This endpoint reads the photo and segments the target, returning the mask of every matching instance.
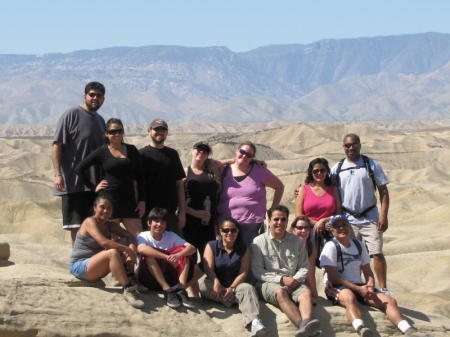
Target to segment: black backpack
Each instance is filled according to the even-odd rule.
[[[364,162],[364,166],[359,166],[349,167],[343,170],[342,171],[342,166],[344,162],[345,158],[339,161],[336,171],[336,184],[339,189],[340,187],[340,172],[349,170],[354,169],[364,168],[367,170],[370,177],[373,183],[374,187],[375,190],[377,185],[376,186],[375,176],[373,171],[370,165],[369,159],[366,155],[361,155],[361,159],[362,158]]]
[[[334,237],[331,241],[335,244],[336,249],[337,253],[337,261],[339,266],[339,259],[341,262],[341,268],[340,270],[338,266],[338,270],[341,274],[344,270],[344,266],[342,250],[340,245]],[[355,257],[359,259],[361,256],[362,252],[362,248],[361,243],[357,240],[353,238],[352,239],[352,240],[356,246],[358,251],[358,255]]]
[[[377,187],[374,173],[370,165],[369,158],[364,155],[360,155],[364,162],[364,166],[355,166],[342,169],[342,166],[344,162],[345,158],[339,161],[336,171],[336,185],[339,190],[340,188],[340,172],[355,169],[365,168],[367,171],[372,181],[375,192]],[[357,218],[363,217],[371,210],[377,206],[375,204],[371,206],[358,213],[353,210],[348,209],[342,206],[342,210],[352,215]]]

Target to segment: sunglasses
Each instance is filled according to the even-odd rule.
[[[300,230],[309,230],[312,228],[309,226],[296,226],[298,225],[294,226],[295,229]]]
[[[238,229],[237,231],[237,228],[223,228],[220,230],[224,233],[237,233]]]
[[[104,95],[100,93],[88,93],[87,95],[92,98],[96,97],[98,98],[102,98]]]
[[[161,127],[157,127],[152,130],[155,130],[157,132],[163,132],[167,131],[167,128]]]
[[[250,159],[253,158],[254,158],[254,154],[253,154],[242,149],[239,149],[239,153],[244,156]]]
[[[114,135],[120,134],[124,133],[124,129],[122,128],[120,129],[111,129],[106,131],[107,134]]]
[[[312,172],[313,174],[317,174],[321,173],[322,174],[327,173],[327,170],[324,168],[320,168],[322,169],[313,169]]]
[[[360,143],[347,143],[343,145],[345,146],[343,147],[347,148],[356,147],[360,145]]]

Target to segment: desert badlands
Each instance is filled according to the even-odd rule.
[[[41,337],[64,336],[131,336],[248,336],[242,325],[237,309],[226,310],[220,305],[206,302],[195,310],[173,310],[163,305],[163,296],[152,292],[142,294],[146,303],[144,310],[136,310],[125,303],[110,277],[101,282],[90,284],[75,279],[68,273],[68,263],[71,247],[69,235],[61,230],[60,200],[52,195],[52,171],[50,157],[51,138],[0,138],[0,243],[10,243],[10,257],[0,261],[0,336],[37,336]],[[385,235],[385,252],[388,263],[388,285],[400,304],[403,313],[422,331],[437,337],[450,335],[450,236],[448,232],[450,220],[450,121],[435,122],[408,122],[348,124],[290,124],[270,129],[231,133],[209,133],[195,134],[187,128],[181,128],[186,133],[171,133],[168,145],[177,148],[186,165],[192,144],[201,139],[209,141],[213,148],[215,158],[231,157],[236,142],[249,139],[258,144],[258,158],[266,161],[268,165],[282,180],[286,187],[283,202],[292,209],[293,189],[304,179],[307,163],[315,157],[324,156],[332,163],[342,158],[341,137],[350,131],[360,134],[362,141],[362,152],[377,159],[383,166],[390,180],[391,205],[389,215],[390,226]],[[316,301],[315,313],[321,320],[323,336],[357,336],[345,319],[343,309],[332,305],[322,297]],[[269,329],[271,337],[292,336],[295,330],[282,313],[271,305],[262,304],[263,318]],[[364,309],[364,320],[382,336],[400,336],[397,330],[386,321],[380,312]],[[140,147],[146,143],[146,137],[142,136],[127,137],[127,141]],[[197,126],[196,131],[210,129]],[[322,279],[317,269],[318,283]]]

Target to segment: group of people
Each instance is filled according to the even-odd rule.
[[[346,157],[330,169],[325,158],[316,158],[308,165],[306,182],[297,189],[294,220],[288,227],[289,209],[280,204],[285,186],[262,162],[256,160],[256,146],[250,141],[240,143],[233,158],[218,160],[210,158],[212,150],[207,142],[198,142],[193,145],[191,164],[184,169],[177,151],[165,145],[169,125],[162,119],[153,119],[148,128],[149,144],[140,150],[133,145],[124,143],[124,124],[118,119],[112,118],[106,122],[97,112],[105,100],[105,88],[101,83],[91,82],[86,85],[82,105],[68,110],[60,117],[52,147],[55,192],[62,197],[63,228],[71,231],[73,246],[70,267],[72,275],[85,280],[97,280],[111,272],[122,286],[124,299],[136,308],[143,308],[144,304],[137,290],[140,284],[151,290],[162,290],[168,307],[195,307],[194,297],[213,299],[227,305],[238,303],[246,326],[254,337],[266,334],[266,329],[260,317],[259,298],[278,306],[297,328],[296,336],[314,336],[320,334],[320,321],[313,317],[313,299],[317,294],[315,275],[316,264],[325,270],[325,293],[330,300],[345,307],[348,319],[360,336],[372,336],[372,332],[364,326],[357,301],[373,306],[385,312],[389,320],[407,336],[415,336],[415,330],[401,314],[395,300],[386,287],[386,262],[382,253],[382,234],[387,229],[389,200],[386,177],[378,162],[360,153],[361,143],[357,134],[347,134],[342,142]],[[271,207],[266,211],[266,187],[274,189]],[[374,277],[370,268],[370,257],[373,261],[379,287],[375,288]],[[379,191],[381,208],[378,212],[375,190]],[[268,225],[264,224],[267,215]]]

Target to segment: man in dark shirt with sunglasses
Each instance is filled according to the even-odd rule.
[[[58,121],[52,147],[52,160],[54,171],[54,194],[62,197],[63,229],[71,231],[72,244],[74,242],[76,234],[84,219],[91,214],[95,195],[82,181],[79,176],[75,174],[75,166],[94,150],[104,144],[105,121],[97,112],[104,102],[105,94],[105,87],[100,82],[90,82],[85,86],[84,101],[82,105],[71,108],[64,113]],[[96,185],[99,172],[92,168],[90,174],[90,179]]]
[[[343,161],[335,164],[331,169],[331,174],[332,180],[337,186],[339,190],[342,203],[342,209],[347,216],[355,235],[358,240],[364,241],[368,248],[370,256],[374,259],[374,269],[380,291],[389,295],[393,295],[386,289],[386,277],[387,269],[385,257],[382,252],[383,240],[383,233],[387,230],[388,224],[389,195],[387,185],[389,181],[380,165],[374,159],[363,156],[360,152],[361,148],[360,136],[354,134],[347,134],[343,140],[343,147],[346,157]],[[376,192],[378,190],[380,202],[380,213],[377,207]]]

